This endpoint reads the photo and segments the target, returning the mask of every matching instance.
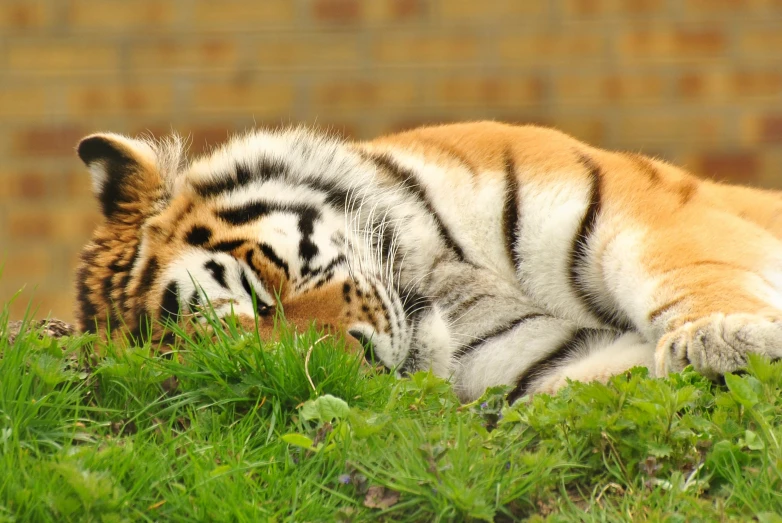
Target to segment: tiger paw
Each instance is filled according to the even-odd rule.
[[[733,372],[746,366],[748,354],[754,353],[766,356],[773,359],[782,358],[782,314],[775,313],[767,315],[753,314],[714,314],[686,324],[662,337],[657,346],[655,357],[656,375],[661,376],[671,372],[677,372],[690,364],[699,372],[711,378],[715,378],[729,372]]]

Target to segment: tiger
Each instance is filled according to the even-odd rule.
[[[746,366],[750,353],[776,359],[782,356],[782,198],[779,192],[703,180],[667,162],[640,154],[602,150],[552,128],[485,121],[426,126],[360,142],[304,127],[250,130],[191,160],[184,140],[175,136],[156,140],[105,133],[86,136],[76,150],[89,172],[103,218],[81,253],[77,274],[77,322],[84,332],[123,331],[141,340],[150,339],[168,322],[203,321],[205,303],[218,318],[229,318],[272,339],[276,315],[281,309],[287,322],[300,329],[314,323],[351,341],[348,345],[400,377],[423,369],[449,380],[460,401],[474,401],[490,386],[508,386],[510,403],[537,393],[554,393],[570,381],[604,381],[639,365],[658,378],[689,366],[713,379]]]

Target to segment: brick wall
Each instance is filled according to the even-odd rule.
[[[72,150],[79,137],[97,130],[164,133],[171,129],[192,134],[195,151],[249,126],[301,122],[335,128],[349,136],[366,137],[427,122],[488,118],[553,125],[601,146],[650,152],[683,164],[701,174],[758,185],[782,187],[782,0],[133,0],[1,0],[0,5],[0,259],[5,261],[0,285],[0,302],[5,302],[24,284],[27,288],[12,306],[12,316],[22,315],[34,287],[39,317],[48,313],[71,319],[72,275],[76,253],[95,223],[96,213],[87,178]]]

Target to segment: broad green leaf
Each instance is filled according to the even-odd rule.
[[[289,433],[281,436],[281,440],[291,445],[303,448],[313,450],[313,440],[306,436],[301,434],[295,433]]]
[[[316,420],[322,422],[330,422],[336,419],[344,419],[349,413],[350,409],[348,404],[342,399],[326,394],[314,400],[310,400],[305,403],[300,410],[300,414],[304,420]]]
[[[761,438],[755,432],[750,430],[746,430],[743,440],[744,445],[751,450],[761,450],[765,448],[765,445]]]
[[[743,378],[731,373],[725,374],[725,381],[728,388],[733,396],[738,402],[747,407],[751,407],[758,403],[759,399],[757,394],[749,382],[748,378]]]
[[[647,449],[650,455],[659,458],[667,457],[671,455],[673,448],[672,450],[671,446],[663,443],[650,442]]]

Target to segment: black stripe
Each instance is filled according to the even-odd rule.
[[[252,179],[252,173],[249,168],[249,167],[241,163],[237,163],[236,168],[236,174],[237,186],[243,186],[248,184]]]
[[[273,160],[268,158],[264,158],[259,161],[256,179],[268,180],[284,177],[288,174],[287,166],[282,162],[278,160]]]
[[[160,308],[160,320],[162,324],[169,320],[177,321],[179,316],[179,290],[176,281],[171,281],[166,287],[164,291]]]
[[[518,229],[520,201],[517,175],[514,160],[510,151],[506,149],[504,161],[507,192],[505,199],[503,215],[503,232],[506,244],[506,251],[509,258],[512,262],[514,268],[517,272],[521,264],[521,257],[516,245],[519,235]]]
[[[299,255],[304,262],[302,273],[307,271],[309,262],[319,253],[319,247],[312,241],[311,236],[314,231],[314,222],[320,217],[320,213],[313,207],[303,207],[302,211],[299,215],[298,227],[301,237],[299,244]]]
[[[210,197],[227,191],[236,186],[237,182],[229,173],[223,173],[212,179],[194,183],[193,186],[197,194],[202,197]]]
[[[241,246],[245,243],[246,240],[238,239],[236,240],[228,240],[222,241],[210,246],[209,249],[215,251],[228,252],[232,251]]]
[[[209,271],[213,278],[225,289],[229,289],[225,277],[225,267],[221,264],[213,260],[209,260],[204,264],[204,268]]]
[[[553,351],[528,367],[519,377],[515,387],[508,395],[507,402],[512,403],[517,399],[527,394],[529,388],[532,383],[558,367],[565,361],[574,356],[578,355],[583,349],[585,343],[590,339],[602,333],[609,332],[603,329],[587,328],[577,328],[568,339]]]
[[[400,186],[420,201],[435,224],[441,239],[445,244],[456,256],[459,261],[465,261],[466,257],[462,248],[455,239],[442,221],[428,197],[425,191],[416,178],[412,171],[399,165],[387,154],[369,154],[368,158],[396,179]]]
[[[204,226],[198,225],[194,225],[186,235],[185,240],[188,244],[192,245],[197,246],[203,245],[209,241],[212,235],[212,231],[208,228]]]
[[[240,281],[245,291],[252,300],[254,296],[254,303],[257,313],[262,316],[268,315],[270,307],[274,306],[263,301],[250,283],[244,270],[242,270]]]
[[[347,192],[324,184],[312,184],[308,182],[305,184],[313,188],[326,194],[325,202],[337,210],[344,210],[347,204],[348,196]]]
[[[502,326],[484,335],[480,338],[475,340],[469,344],[461,347],[455,352],[454,355],[458,360],[471,353],[479,347],[497,337],[507,333],[527,321],[543,317],[550,317],[546,315],[537,313],[526,315],[514,320],[510,323]]]
[[[652,324],[663,314],[667,312],[671,309],[681,304],[686,300],[686,296],[680,296],[660,306],[648,313],[648,323]]]
[[[320,217],[319,211],[310,205],[296,204],[282,204],[274,202],[253,201],[239,207],[217,210],[215,213],[217,217],[233,225],[242,225],[248,223],[275,212],[285,212],[299,215],[312,214],[316,219]]]
[[[590,240],[595,231],[601,210],[601,197],[602,175],[599,167],[589,157],[583,156],[580,159],[582,163],[589,171],[589,176],[591,180],[591,187],[588,206],[583,217],[577,233],[573,240],[570,256],[569,267],[569,281],[574,293],[592,314],[603,323],[621,330],[628,330],[632,328],[631,322],[617,309],[610,311],[605,310],[588,288],[582,279],[584,271],[590,263],[588,249]]]
[[[270,245],[266,243],[259,243],[258,246],[262,254],[273,264],[283,271],[286,279],[290,279],[288,263],[281,259]],[[252,267],[251,256],[252,251],[248,251],[249,254],[247,260],[249,265]]]
[[[137,290],[137,297],[143,299],[143,295],[147,293],[151,287],[157,275],[159,269],[159,265],[156,257],[152,256],[148,260],[141,274],[140,281]]]
[[[432,307],[433,303],[429,297],[419,294],[415,291],[411,291],[402,297],[402,306],[405,316],[408,320],[422,313],[423,311]]]
[[[126,318],[132,312],[128,298],[128,290],[131,279],[131,271],[138,261],[139,251],[139,244],[135,243],[130,257],[130,261],[125,265],[125,271],[120,281],[119,286],[120,295],[119,300],[120,301],[119,305],[122,309],[122,313]]]
[[[104,301],[107,306],[106,317],[109,330],[113,331],[120,323],[116,308],[114,304],[115,301],[112,296],[112,293],[114,286],[113,278],[116,273],[111,273],[102,279],[102,290]]]
[[[77,273],[77,297],[82,323],[81,327],[87,332],[92,332],[92,328],[97,314],[97,309],[90,299],[91,292],[89,287],[86,282],[89,272],[87,267],[81,267]]]
[[[255,295],[257,299],[257,295],[249,282],[245,272],[242,271],[240,279],[242,285],[245,291],[252,300]]]
[[[462,301],[449,310],[447,314],[450,320],[455,320],[459,318],[467,311],[477,304],[480,301],[486,298],[491,298],[495,296],[491,294],[480,293],[472,296]]]
[[[284,163],[266,158],[261,158],[255,169],[241,163],[235,164],[235,173],[224,173],[209,180],[195,183],[194,187],[199,196],[204,197],[210,197],[238,188],[245,186],[254,181],[263,181],[283,177],[287,174],[287,169]]]
[[[198,289],[195,289],[188,300],[188,307],[190,312],[194,312],[198,310],[202,307],[202,303],[200,293]]]

